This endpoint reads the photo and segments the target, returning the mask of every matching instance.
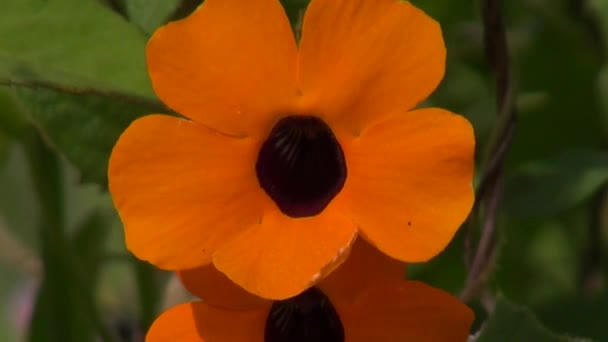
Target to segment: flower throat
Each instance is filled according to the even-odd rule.
[[[328,298],[318,289],[314,287],[309,289],[297,296],[281,301],[277,301],[273,304],[266,321],[264,342],[344,342],[344,330],[338,314]]]
[[[330,127],[320,119],[314,116],[287,116],[278,121],[261,147],[256,164],[256,172],[260,185],[273,200],[283,213],[291,217],[303,217],[314,216],[320,213],[340,191],[345,183],[347,171],[343,151]]]

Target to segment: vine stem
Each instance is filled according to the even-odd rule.
[[[496,79],[496,97],[498,122],[492,133],[485,156],[484,167],[476,193],[476,199],[472,210],[466,223],[467,235],[465,241],[465,260],[469,271],[464,288],[461,292],[460,297],[463,301],[468,302],[480,295],[490,272],[493,270],[497,252],[498,242],[498,233],[497,222],[503,191],[504,176],[503,169],[505,158],[512,141],[517,119],[517,112],[515,106],[515,85],[513,79],[508,50],[506,32],[503,19],[501,0],[481,0],[481,6],[484,46],[487,61]],[[481,220],[481,237],[476,248],[473,248],[473,227]]]

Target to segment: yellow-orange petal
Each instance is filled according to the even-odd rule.
[[[185,288],[193,294],[201,299],[208,305],[218,308],[222,308],[232,310],[250,310],[268,305],[268,301],[252,294],[246,291],[226,277],[225,275],[217,270],[213,264],[209,264],[204,266],[184,271],[177,272]]]
[[[292,219],[284,215],[276,209],[267,213],[258,225],[256,224],[221,248],[213,255],[213,264],[236,283],[252,293],[268,299],[283,299],[294,296],[321,280],[345,260],[357,235],[355,225],[351,219],[340,210],[334,200],[321,214],[313,217]]]
[[[170,107],[183,115],[228,134],[239,135],[265,134],[272,124],[276,115],[283,114],[296,95],[296,70],[297,48],[289,22],[278,0],[206,0],[192,15],[185,19],[171,23],[160,28],[155,32],[147,46],[147,64],[153,87],[158,96]]]
[[[383,284],[372,288],[359,298],[356,303],[345,310],[341,310],[341,319],[345,332],[345,340],[349,342],[392,341],[443,342],[466,342],[474,317],[472,310],[452,296],[445,292],[416,281],[402,281]]]
[[[437,86],[444,75],[446,51],[439,24],[408,2],[393,0],[312,0],[305,15],[300,50],[299,78],[304,96],[311,107],[316,109],[330,124],[334,129],[345,129],[349,133],[357,135],[368,126],[385,118],[389,115],[411,109],[428,96]]]
[[[262,217],[262,203],[265,195],[257,183],[254,167],[256,158],[255,143],[248,139],[236,139],[220,134],[194,122],[163,115],[149,115],[135,121],[121,136],[113,149],[109,165],[109,187],[115,205],[123,222],[127,247],[138,257],[164,269],[175,270],[193,268],[211,262],[211,255],[217,247]]]
[[[270,306],[266,308],[254,311],[235,311],[219,309],[199,302],[193,302],[179,305],[170,309],[157,318],[147,333],[146,342],[263,342],[265,323]]]
[[[465,118],[440,109],[428,108],[397,115],[365,131],[362,136],[343,145],[349,167],[349,177],[343,191],[362,235],[375,246],[388,255],[406,262],[417,262],[429,260],[445,248],[469,213],[474,200],[472,181],[474,168],[474,139],[472,126]]]
[[[387,256],[361,238],[358,238],[351,249],[351,253],[343,264],[318,284],[318,287],[332,300],[343,302],[352,302],[362,293],[368,288],[372,287],[376,284],[396,280],[405,280],[406,265],[402,262]]]

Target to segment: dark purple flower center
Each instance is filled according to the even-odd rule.
[[[256,172],[260,185],[274,201],[282,212],[292,218],[314,216],[320,213],[341,190],[346,179],[347,171],[343,152],[330,127],[319,118],[312,116],[286,116],[276,123],[260,150],[256,165]]]
[[[264,342],[344,342],[344,330],[337,312],[325,294],[315,287],[309,289],[297,296],[281,301],[277,301],[273,304],[266,321]]]

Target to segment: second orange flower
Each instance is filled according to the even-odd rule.
[[[137,256],[167,270],[184,270],[212,263],[238,285],[264,298],[281,299],[296,295],[324,277],[345,260],[356,237],[361,236],[389,256],[407,262],[426,261],[444,249],[469,212],[474,199],[472,186],[474,141],[472,127],[466,119],[439,108],[411,110],[435,89],[444,75],[446,52],[439,24],[409,3],[395,0],[312,0],[305,14],[301,40],[298,46],[279,0],[208,0],[189,17],[159,28],[147,46],[148,68],[155,92],[167,105],[186,118],[157,114],[138,119],[121,136],[112,153],[109,169],[110,191],[124,225],[127,246]]]

